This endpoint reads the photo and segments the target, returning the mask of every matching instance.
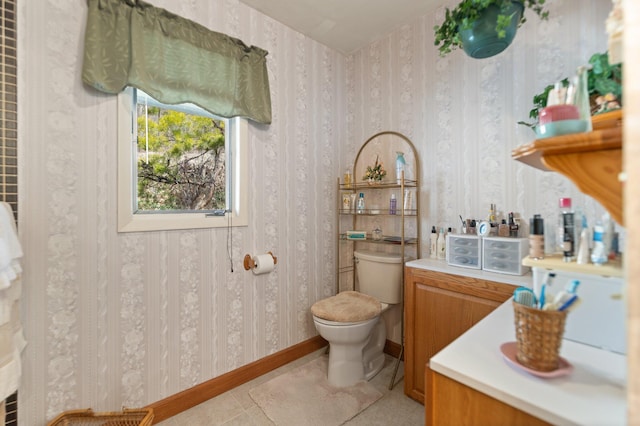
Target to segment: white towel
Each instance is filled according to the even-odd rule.
[[[8,203],[0,202],[0,254],[0,400],[3,400],[17,390],[20,381],[21,371],[21,358],[20,354],[26,345],[20,320],[19,310],[21,291],[21,269],[19,261],[23,254],[19,241],[15,221],[11,207]]]
[[[13,212],[9,204],[5,202],[0,202],[3,205],[0,208],[0,290],[8,288],[17,276],[21,271],[21,267],[18,259],[23,256],[23,252],[19,240]]]
[[[11,206],[5,202],[0,202],[4,208],[0,208],[0,237],[3,237],[6,241],[8,248],[9,255],[11,259],[17,259],[23,257],[23,252],[19,240],[15,220]]]

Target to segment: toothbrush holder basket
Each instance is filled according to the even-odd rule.
[[[554,371],[559,368],[559,356],[565,325],[567,311],[545,310],[530,307],[513,301],[514,319],[516,334],[517,352],[516,359],[521,365],[534,370],[544,372]]]

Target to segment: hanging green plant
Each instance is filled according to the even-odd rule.
[[[608,52],[593,54],[589,60],[590,68],[588,71],[588,91],[590,100],[591,114],[594,115],[620,108],[622,107],[622,63],[610,65],[608,58]],[[529,117],[533,122],[518,121],[518,124],[524,125],[534,129],[538,122],[539,111],[543,108],[547,106],[547,102],[549,93],[553,88],[555,84],[547,85],[541,93],[534,95],[533,100],[533,109],[530,110]],[[569,78],[561,80],[564,87],[569,86]]]
[[[544,10],[545,0],[463,0],[453,9],[446,8],[445,18],[442,24],[434,26],[435,38],[434,43],[438,48],[440,56],[445,56],[457,48],[464,48],[461,31],[471,30],[477,22],[488,9],[494,9],[495,20],[490,24],[495,30],[495,36],[498,40],[502,39],[513,38],[516,29],[526,21],[524,7],[531,9],[542,19],[548,19],[548,11]],[[507,41],[502,51],[512,40]],[[474,56],[478,57],[489,57],[487,56]]]

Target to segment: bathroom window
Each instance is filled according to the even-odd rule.
[[[129,88],[118,96],[119,127],[118,172],[118,231],[124,232],[240,226],[247,226],[247,121],[241,118],[228,119],[217,117],[193,104],[168,105],[160,103],[140,90]]]

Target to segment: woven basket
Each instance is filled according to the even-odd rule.
[[[525,305],[513,301],[517,348],[517,361],[525,367],[538,371],[546,372],[556,370],[559,366],[559,354],[565,326],[567,311],[542,310],[525,306]]]
[[[64,412],[48,423],[48,426],[151,426],[154,417],[152,409],[125,409],[121,412],[109,412],[95,413],[90,409],[84,410],[75,410]]]

